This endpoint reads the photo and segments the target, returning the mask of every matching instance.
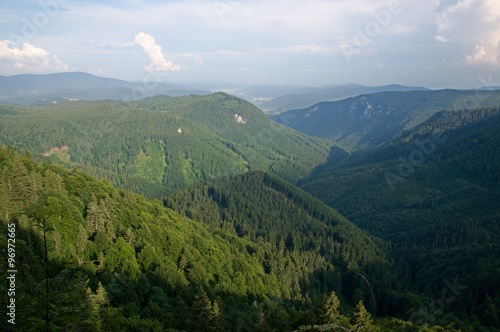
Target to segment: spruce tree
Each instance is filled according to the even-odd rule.
[[[374,326],[373,326],[370,313],[366,309],[361,299],[357,304],[353,315],[351,319],[351,327],[350,331],[355,332],[370,332],[375,331]]]
[[[222,310],[219,305],[218,301],[214,300],[212,305],[211,312],[211,321],[210,325],[209,330],[214,332],[223,331],[227,329],[226,323],[223,311]]]
[[[81,224],[80,223],[77,238],[77,252],[78,266],[81,267],[85,264],[84,263],[85,252],[87,245],[87,237],[88,239],[86,228]]]
[[[203,288],[199,287],[198,293],[196,294],[194,304],[193,302],[194,310],[194,320],[193,322],[196,327],[197,331],[208,331],[208,329],[212,320],[212,307],[211,302]]]
[[[337,322],[341,314],[340,313],[339,309],[340,305],[340,301],[337,296],[335,292],[336,291],[332,291],[330,295],[326,300],[324,304],[322,316],[325,323],[330,324]]]

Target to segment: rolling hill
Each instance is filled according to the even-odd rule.
[[[138,195],[113,187],[110,183],[97,180],[84,173],[34,161],[29,155],[20,156],[11,149],[0,146],[0,242],[6,247],[8,230],[15,228],[17,269],[21,270],[16,279],[17,329],[27,330],[176,331],[222,331],[245,330],[289,331],[310,322],[323,323],[324,297],[334,289],[342,302],[342,326],[350,327],[348,318],[356,301],[364,300],[371,311],[375,309],[378,297],[390,286],[396,293],[398,286],[382,242],[367,235],[335,211],[291,184],[271,174],[260,172],[222,178],[165,197],[164,204],[178,211],[163,207],[158,200],[150,201]],[[0,287],[3,294],[7,293],[4,282]]]
[[[436,112],[447,109],[459,109],[481,107],[494,107],[500,103],[500,91],[487,91],[438,90],[432,91],[384,92],[354,97],[334,102],[323,102],[307,108],[282,113],[272,118],[276,121],[308,135],[329,139],[350,151],[354,151],[383,144],[396,138],[399,134],[420,124],[431,117]]]
[[[170,97],[160,96],[133,102],[107,101],[69,101],[37,107],[3,106],[0,115],[0,142],[21,150],[27,149],[34,154],[70,167],[78,167],[102,178],[110,179],[116,184],[154,197],[175,189],[184,188],[219,176],[244,173],[250,170],[262,170],[277,174],[293,182],[305,177],[317,166],[325,162],[332,144],[322,140],[303,135],[270,120],[258,109],[250,103],[224,93],[201,96]]]
[[[12,103],[24,105],[30,105],[49,104],[53,102],[60,102],[66,100],[100,100],[105,99],[130,101],[154,95],[163,94],[175,96],[194,94],[208,94],[210,91],[186,88],[178,85],[161,82],[155,82],[151,77],[146,85],[141,82],[132,82],[116,79],[101,77],[81,72],[67,72],[41,75],[28,74],[9,76],[0,76],[0,103]]]
[[[62,100],[39,106],[0,104],[0,143],[11,147],[0,147],[0,240],[6,254],[8,224],[14,224],[18,233],[20,270],[19,315],[33,318],[18,325],[27,330],[40,330],[47,321],[53,330],[290,331],[300,326],[331,323],[322,327],[337,330],[353,329],[362,303],[373,315],[372,328],[385,331],[498,331],[500,248],[498,242],[500,210],[500,96],[498,91],[434,91],[384,92],[317,104],[307,109],[284,113],[276,119],[294,128],[320,137],[313,138],[269,119],[251,103],[226,93],[172,97],[163,95],[132,101],[106,100],[92,101]],[[69,89],[85,91],[100,79],[83,75],[78,83],[65,82]],[[324,313],[332,312],[331,299],[341,301],[334,324]],[[119,82],[103,82],[113,88]],[[47,317],[39,308],[49,308]],[[50,291],[48,306],[44,292]],[[149,200],[124,188],[154,199]]]
[[[270,116],[276,115],[287,111],[309,107],[320,102],[341,100],[350,97],[387,91],[409,91],[420,90],[424,91],[429,89],[421,87],[412,87],[395,84],[373,87],[365,86],[357,84],[346,84],[342,85],[327,86],[316,88],[306,88],[298,89],[290,93],[278,96],[266,101],[257,104],[264,112]]]

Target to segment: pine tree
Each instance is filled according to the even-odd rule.
[[[357,304],[353,315],[351,319],[351,327],[350,331],[355,332],[370,332],[375,331],[374,326],[373,326],[370,313],[366,309],[361,299]]]
[[[46,191],[54,192],[59,193],[66,193],[66,192],[64,188],[64,183],[60,175],[49,169],[45,171],[45,177],[43,181],[43,186]]]
[[[18,158],[14,158],[13,163],[13,168],[9,178],[10,186],[12,198],[14,203],[19,204],[16,206],[20,209],[31,203],[33,203],[36,199],[37,194],[34,187],[33,188],[33,183],[23,162]]]
[[[88,292],[90,293],[89,298],[90,298],[91,314],[93,318],[94,326],[95,331],[101,331],[102,329],[103,318],[106,309],[109,304],[109,300],[105,289],[101,282],[99,281],[97,290],[94,295],[89,288]]]
[[[104,221],[100,213],[98,205],[94,202],[92,202],[87,206],[86,215],[86,229],[88,233],[92,237],[95,233],[104,228]]]
[[[226,330],[227,328],[225,319],[224,314],[218,303],[218,301],[214,300],[212,306],[211,312],[211,316],[210,331],[212,331],[217,332]]]
[[[212,307],[211,302],[203,288],[199,287],[198,293],[195,297],[194,305],[194,322],[193,322],[196,327],[197,331],[208,331],[208,329],[212,320]]]
[[[0,172],[0,220],[4,220],[6,224],[10,222],[10,216],[12,209],[12,203],[11,190],[9,190],[9,184],[10,180],[7,175],[8,171],[6,167],[3,170],[2,175]]]
[[[337,322],[341,314],[340,313],[339,309],[340,305],[340,301],[337,296],[335,292],[336,291],[332,291],[330,295],[326,300],[324,303],[323,311],[322,313],[322,317],[324,321],[324,323],[328,324]]]
[[[85,228],[81,223],[79,227],[77,238],[77,249],[78,267],[82,267],[84,263],[84,258],[85,252],[87,245],[87,232]]]
[[[134,248],[136,240],[135,237],[134,233],[130,227],[126,230],[126,234],[124,236],[125,241],[129,244],[131,248]]]
[[[190,325],[189,316],[189,308],[182,297],[179,295],[177,295],[175,301],[176,305],[175,306],[175,320],[174,324],[175,328],[179,329],[180,330],[186,330],[189,325]]]

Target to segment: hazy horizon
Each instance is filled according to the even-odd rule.
[[[0,75],[33,74],[74,71],[130,81],[140,81],[149,76],[168,82],[220,83],[254,85],[310,86],[340,85],[353,83],[369,86],[396,84],[431,88],[474,88],[491,85],[500,85],[500,3],[493,0],[426,0],[422,1],[400,0],[391,1],[345,0],[272,1],[254,0],[172,1],[142,0],[113,1],[103,4],[96,0],[42,0],[38,2],[24,1],[7,1],[0,11]]]

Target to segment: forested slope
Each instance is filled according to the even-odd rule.
[[[500,286],[497,276],[500,271],[500,248],[497,240],[500,233],[500,134],[500,110],[495,108],[441,112],[413,130],[403,133],[400,139],[379,148],[356,153],[339,165],[321,168],[320,173],[302,182],[302,188],[334,207],[360,227],[392,243],[393,251],[398,253],[399,260],[411,275],[414,291],[437,295],[443,288],[443,280],[460,280],[460,285],[467,288],[446,308],[473,318],[478,317],[486,325],[499,327],[499,321],[493,313],[500,307]]]
[[[437,112],[448,109],[470,109],[482,107],[497,107],[500,102],[500,91],[462,90],[451,90],[393,92],[384,92],[358,96],[334,102],[322,102],[304,109],[294,110],[283,113],[273,117],[274,120],[309,135],[329,139],[351,151],[374,147],[397,138],[403,131],[412,129],[425,121]]]
[[[389,259],[386,255],[383,243],[374,239],[362,232],[337,212],[296,187],[273,175],[259,172],[215,180],[195,187],[174,193],[164,199],[165,205],[193,219],[201,220],[213,229],[225,229],[233,234],[253,242],[257,247],[256,256],[261,258],[265,263],[266,270],[275,273],[279,281],[292,289],[294,298],[301,300],[306,289],[313,300],[317,300],[322,292],[328,293],[333,290],[354,307],[361,298],[370,305],[370,310],[376,313],[377,297],[382,297],[385,290],[381,289],[381,284],[387,286],[396,281],[387,272],[391,270]],[[372,282],[373,289],[367,286],[366,282],[357,274],[366,275]]]
[[[419,328],[400,319],[382,319],[369,315],[363,303],[373,312],[376,297],[390,289],[397,293],[398,283],[391,274],[391,266],[381,246],[334,211],[285,181],[265,173],[248,174],[233,178],[227,184],[211,183],[194,189],[190,215],[204,221],[184,217],[154,201],[114,187],[107,182],[98,181],[79,171],[68,171],[53,165],[36,163],[29,155],[21,156],[9,148],[0,147],[0,238],[3,255],[7,253],[7,229],[15,229],[16,305],[16,324],[5,327],[26,331],[184,331],[290,331],[309,324],[320,324],[325,329],[336,330],[439,331],[439,326]],[[175,204],[181,212],[189,203],[188,192],[164,199],[167,204]],[[224,203],[225,191],[238,190],[242,195]],[[6,284],[1,283],[0,292],[4,303],[9,300]],[[268,203],[260,210],[251,203]],[[242,225],[233,229],[231,218]],[[282,228],[283,232],[271,232],[272,228]],[[246,203],[251,210],[239,209]],[[297,223],[299,230],[291,228]]]
[[[197,324],[209,324],[198,320],[200,312],[206,309],[197,307],[206,297],[206,290],[212,300],[207,306],[218,304],[224,312],[225,318],[234,324],[237,317],[248,309],[254,300],[262,301],[268,297],[283,298],[283,290],[274,275],[265,272],[259,261],[249,253],[257,250],[252,243],[223,231],[217,232],[161,206],[160,202],[151,202],[137,195],[113,188],[109,183],[97,181],[81,172],[69,172],[52,165],[39,165],[29,157],[22,157],[8,149],[0,148],[0,195],[2,204],[0,208],[2,251],[6,256],[7,224],[15,224],[17,280],[16,303],[18,307],[16,329],[39,331],[45,328],[45,272],[48,276],[49,294],[49,317],[51,330],[93,331],[101,330],[110,331],[137,330],[160,331],[168,327],[196,330]],[[47,261],[45,261],[43,236],[47,239]],[[5,302],[7,292],[3,282],[0,289]]]
[[[0,142],[10,145],[20,150],[27,149],[35,155],[44,155],[47,160],[69,167],[76,167],[104,179],[109,179],[115,184],[154,197],[173,190],[190,186],[219,176],[244,173],[249,170],[263,170],[277,174],[291,181],[296,181],[308,175],[312,169],[326,160],[331,143],[305,136],[267,119],[261,111],[249,103],[223,93],[218,93],[206,96],[170,97],[157,97],[134,103],[114,101],[99,101],[93,102],[71,101],[45,106],[26,108],[2,106],[0,116]]]

